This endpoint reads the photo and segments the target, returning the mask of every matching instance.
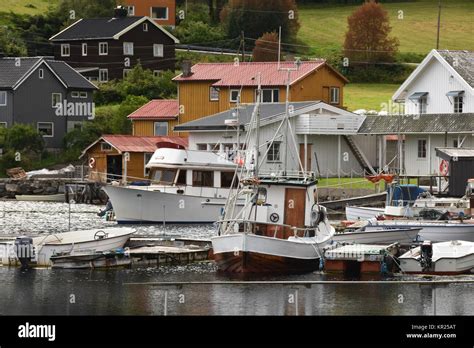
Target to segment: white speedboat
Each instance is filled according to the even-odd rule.
[[[66,253],[74,254],[83,251],[88,251],[103,252],[116,249],[123,247],[135,230],[131,228],[108,228],[106,229],[96,229],[50,234],[33,238],[23,237],[18,237],[15,243],[16,249],[16,256],[23,265],[30,263],[39,266],[51,266],[51,256]]]
[[[388,244],[399,243],[403,245],[407,245],[410,244],[416,240],[421,228],[389,228],[379,227],[381,228],[367,230],[363,228],[352,231],[337,233],[333,236],[333,240],[339,242],[343,242],[363,244]]]
[[[231,186],[234,181],[234,175],[237,165],[216,153],[204,151],[193,151],[181,149],[161,148],[156,151],[147,165],[150,171],[149,185],[143,186],[130,185],[124,186],[118,185],[107,185],[104,189],[111,200],[117,223],[159,223],[163,222],[172,223],[212,223],[218,219],[221,211],[225,205]]]
[[[399,257],[401,271],[405,273],[436,274],[439,275],[445,275],[469,273],[474,273],[474,243],[463,241],[453,240],[448,242],[434,243],[426,242],[419,246],[410,250]]]

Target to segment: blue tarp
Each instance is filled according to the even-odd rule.
[[[398,201],[403,201],[403,206],[405,206],[417,199],[420,194],[426,192],[426,190],[421,188],[416,185],[410,184],[405,185],[400,185],[390,186],[388,190],[388,194],[387,196],[389,200],[391,196],[391,201],[388,205],[395,205],[391,203],[395,202],[398,207]]]

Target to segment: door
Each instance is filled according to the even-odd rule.
[[[285,188],[285,209],[284,224],[292,226],[300,227],[304,227],[305,217],[305,209],[306,193],[306,189],[290,188]],[[286,229],[286,234],[287,234],[286,238],[294,233],[290,229]]]
[[[303,166],[303,170],[305,167],[307,171],[311,171],[311,161],[312,155],[311,157],[312,151],[312,144],[307,144],[307,149],[306,164],[306,168],[305,166],[304,155],[305,153],[304,148],[305,148],[304,144],[300,144],[299,154],[300,160]]]
[[[107,158],[107,181],[116,180],[121,180],[122,174],[122,156],[120,155],[108,155]]]

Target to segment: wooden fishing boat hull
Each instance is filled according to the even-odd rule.
[[[216,237],[212,239],[214,258],[220,271],[232,273],[304,273],[313,271],[319,269],[319,260],[322,254],[323,247],[329,242],[330,238],[320,243],[308,243],[256,235],[248,233],[237,233],[235,234],[227,235]]]
[[[125,267],[131,265],[131,259],[123,254],[116,254],[112,253],[108,254],[104,253],[93,253],[91,254],[77,255],[55,256],[51,257],[52,268],[65,269],[89,269],[119,267]]]

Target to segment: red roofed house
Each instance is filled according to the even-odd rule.
[[[179,137],[157,136],[105,135],[104,135],[84,150],[80,157],[87,159],[90,169],[89,179],[104,182],[108,180],[121,180],[125,178],[129,181],[137,181],[142,180],[147,177],[147,171],[145,166],[157,148],[165,147],[182,148],[188,148],[188,143],[187,139]],[[128,156],[128,161],[125,160]]]
[[[172,125],[174,125],[178,117],[179,109],[179,105],[178,100],[152,100],[127,116],[132,121],[133,129],[133,135],[138,136],[165,136],[172,133]]]
[[[247,62],[245,63],[200,63],[191,67],[189,63],[183,65],[183,73],[173,79],[178,85],[179,107],[179,113],[176,124],[181,124],[231,109],[235,106],[240,93],[241,103],[255,103],[255,91],[258,85],[257,77],[260,72],[263,94],[263,103],[270,103],[286,102],[286,83],[288,75],[286,68],[296,68],[295,62],[280,62],[280,68],[277,62]],[[343,88],[348,81],[344,76],[323,60],[301,62],[297,71],[292,71],[290,77],[290,91],[289,98],[290,102],[320,100],[338,107],[343,107]]]

